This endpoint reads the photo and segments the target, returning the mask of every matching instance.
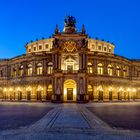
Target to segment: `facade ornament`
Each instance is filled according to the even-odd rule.
[[[71,16],[67,16],[64,20],[64,23],[66,27],[76,27],[76,21],[75,17]]]
[[[81,77],[80,82],[80,94],[84,94],[83,85],[83,79]]]
[[[57,24],[55,30],[55,34],[58,34],[59,33],[59,29]]]
[[[64,31],[63,29],[64,33],[73,34],[71,33],[76,33],[76,21],[75,17],[71,16],[67,16],[64,20]]]
[[[82,42],[82,47],[85,48],[88,46],[88,41],[85,39],[83,39]]]
[[[83,23],[82,30],[82,32],[80,33],[85,34],[86,32],[85,27]]]

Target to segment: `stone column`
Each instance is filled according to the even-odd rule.
[[[19,64],[17,64],[16,67],[16,77],[19,77]]]
[[[36,75],[36,65],[34,60],[32,63],[32,74],[33,76]]]
[[[81,72],[82,68],[82,59],[83,61],[82,55],[83,54],[79,53],[79,69]]]
[[[47,61],[45,60],[43,60],[43,75],[46,75],[47,73]]]
[[[24,62],[23,65],[23,76],[24,78],[27,74],[27,62]]]
[[[58,56],[58,61],[59,59],[58,64],[58,69],[61,70],[61,53],[59,53]]]
[[[78,72],[78,83],[77,84],[79,85],[77,89],[77,98],[78,102],[87,102],[88,100],[87,88],[87,84],[86,73],[84,73],[80,72],[79,74]]]

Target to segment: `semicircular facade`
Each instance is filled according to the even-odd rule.
[[[108,42],[103,41],[97,39],[93,39],[89,38],[85,31],[84,25],[81,32],[77,32],[76,26],[75,24],[76,22],[71,16],[70,23],[65,24],[63,32],[59,32],[58,26],[56,27],[54,35],[53,34],[51,38],[43,39],[32,42],[26,44],[26,54],[21,55],[10,59],[0,59],[0,100],[5,101],[5,100],[12,101],[41,101],[64,102],[78,102],[101,101],[138,101],[140,98],[140,59],[130,59],[114,54],[115,45]]]

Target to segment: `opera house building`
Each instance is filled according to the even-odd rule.
[[[103,40],[93,39],[89,37],[86,33],[84,25],[82,26],[81,31],[77,31],[76,26],[76,21],[74,17],[69,16],[64,19],[64,27],[63,31],[60,31],[57,25],[53,35],[49,38],[42,38],[41,40],[31,41],[25,45],[26,50],[26,54],[21,55],[13,58],[7,59],[0,59],[0,101],[40,101],[63,102],[102,102],[129,101],[140,101],[140,59],[129,59],[115,54],[114,51],[115,46],[113,43],[107,42]]]

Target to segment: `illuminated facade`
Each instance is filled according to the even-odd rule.
[[[114,44],[96,39],[90,39],[85,32],[85,28],[83,25],[81,32],[76,31],[76,21],[74,17],[69,16],[65,20],[65,24],[63,32],[60,32],[57,25],[54,34],[51,38],[46,39],[38,40],[26,44],[26,54],[9,59],[0,59],[0,99],[4,101],[6,100],[13,101],[41,101],[64,102],[77,102],[100,101],[136,101],[140,99],[140,60],[132,60],[114,54]]]

